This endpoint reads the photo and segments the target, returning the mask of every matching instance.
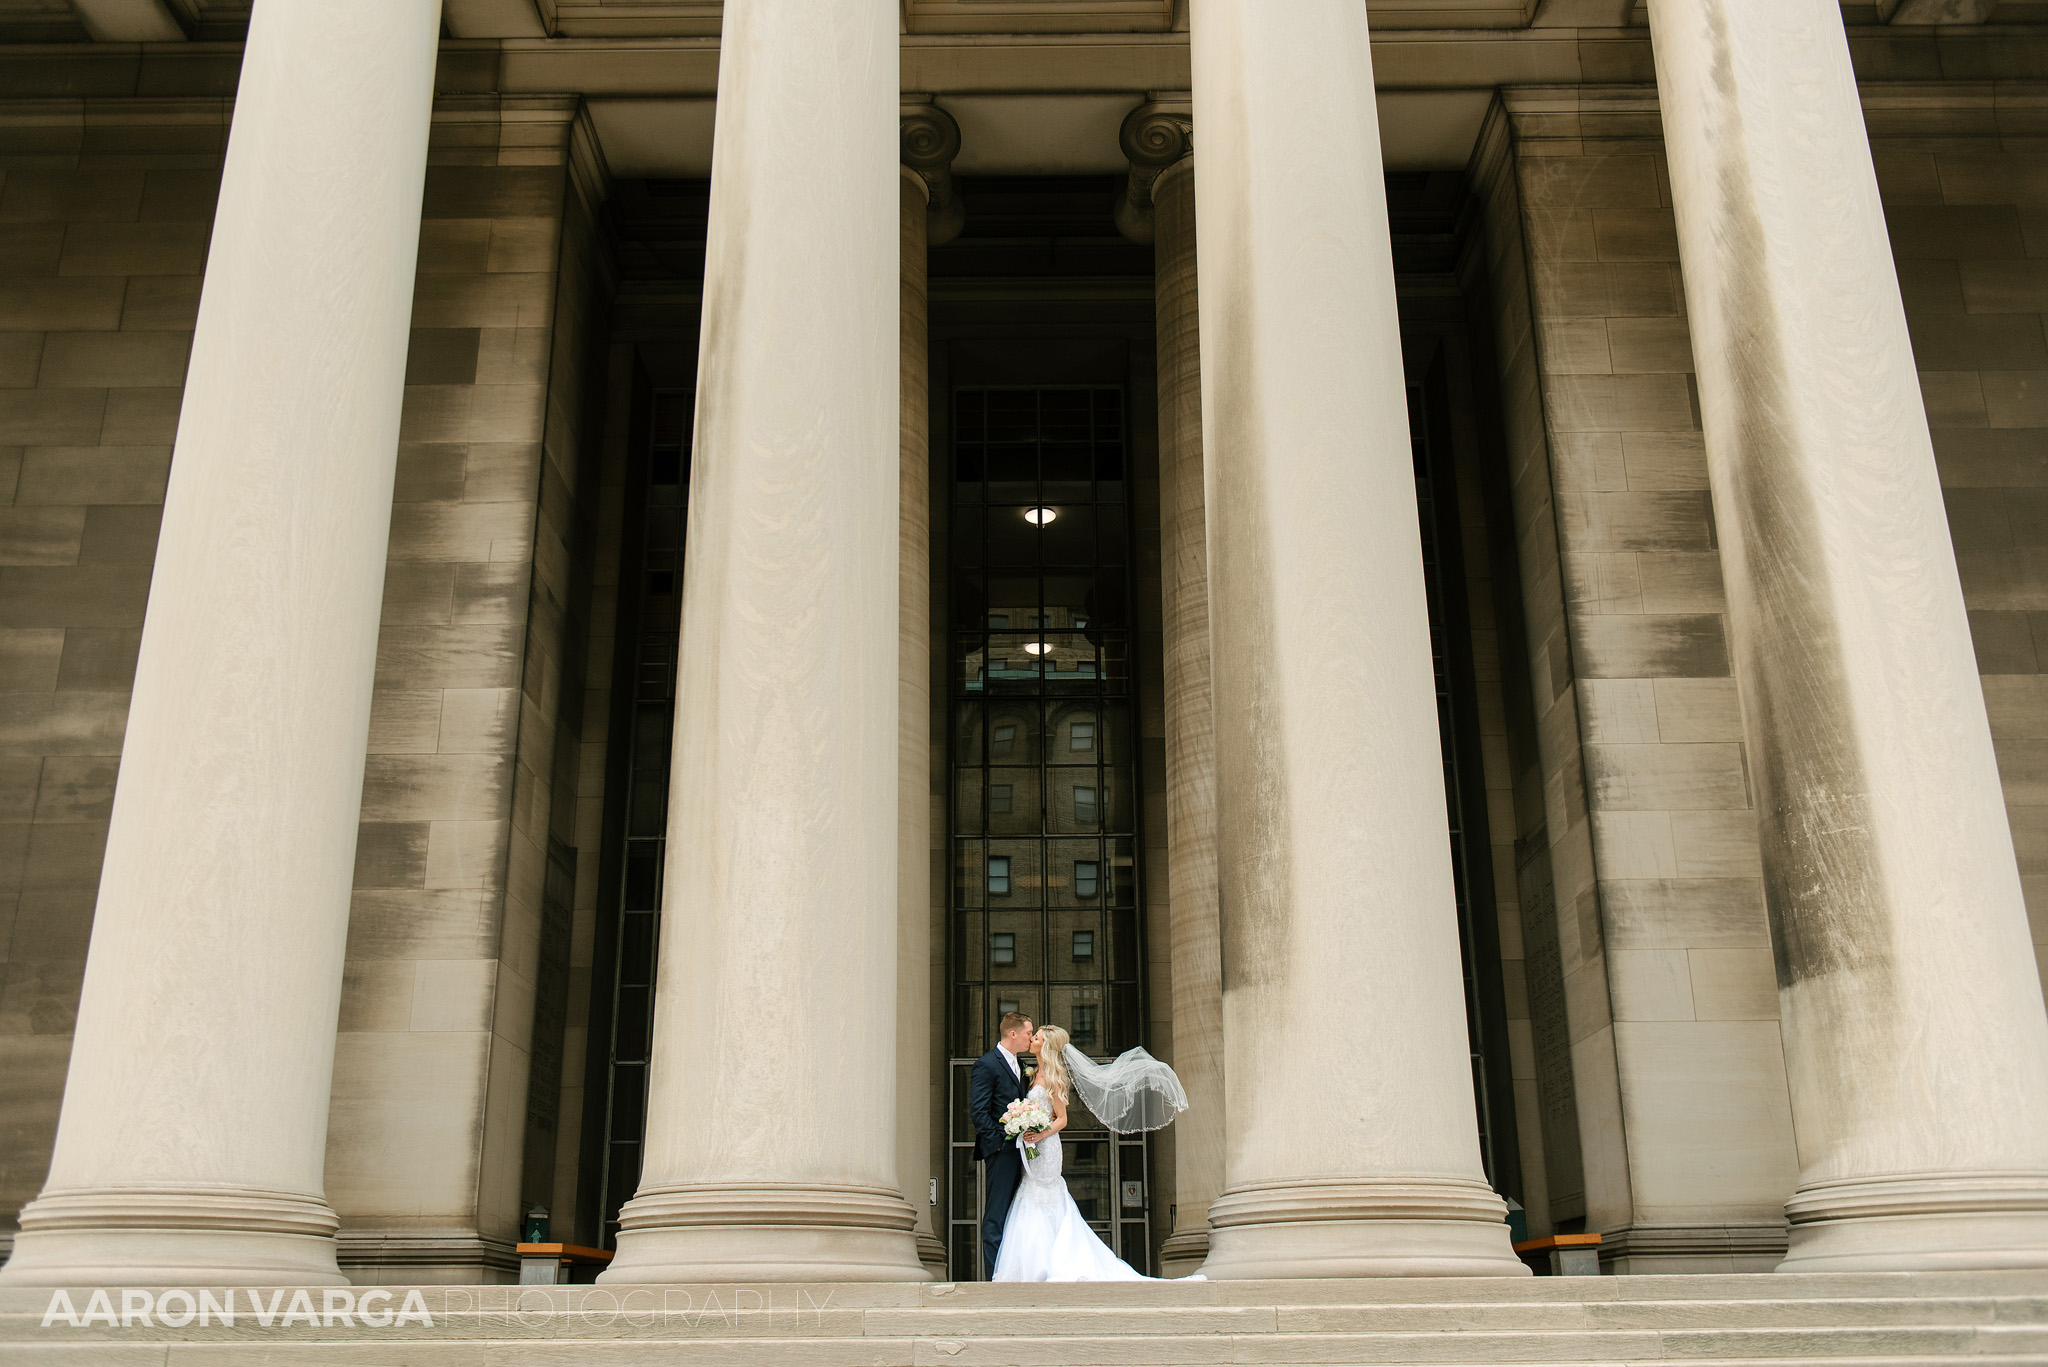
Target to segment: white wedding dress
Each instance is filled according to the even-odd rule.
[[[1116,1256],[1085,1221],[1063,1178],[1061,1136],[1055,1133],[1037,1143],[1038,1159],[1025,1159],[1025,1175],[1009,1209],[992,1280],[999,1282],[1066,1282],[1155,1280],[1140,1274]],[[1032,1086],[1028,1098],[1052,1107],[1043,1087]]]

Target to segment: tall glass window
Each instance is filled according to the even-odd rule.
[[[952,1242],[955,1276],[972,1277],[978,1180],[965,1111],[965,1068],[994,1042],[995,1021],[1012,1009],[1069,1029],[1076,1047],[1105,1056],[1141,1044],[1139,790],[1131,683],[1130,520],[1126,498],[1124,395],[1117,387],[960,389],[954,395],[950,655],[952,908],[950,1030],[955,1063]],[[1075,1114],[1065,1144],[1065,1171],[1083,1214],[1126,1259],[1143,1268],[1147,1249],[1143,1139],[1120,1143],[1083,1113]]]

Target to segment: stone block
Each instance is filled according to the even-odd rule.
[[[1939,259],[2018,258],[2026,256],[2018,209],[2012,204],[1966,205],[1888,204],[1885,216],[1895,256],[1904,259],[1933,258]]]
[[[2037,314],[2048,310],[2048,261],[2017,258],[1962,260],[1957,265],[1959,286],[1967,311],[1973,314]]]
[[[529,442],[541,435],[546,389],[538,386],[420,386],[408,387],[401,423],[402,442]]]
[[[441,706],[441,692],[437,690],[402,690],[379,687],[373,695],[367,754],[407,754],[430,753],[435,749]]]
[[[1566,602],[1575,614],[1599,615],[1640,613],[1643,608],[1640,578],[1634,554],[1567,554],[1562,559]]]
[[[65,446],[30,446],[24,453],[15,502],[21,505],[147,505],[161,507],[172,451],[167,447],[141,447],[69,445]]]
[[[359,889],[352,893],[347,952],[350,959],[480,958],[495,955],[498,917],[493,901],[477,890]]]
[[[487,1032],[423,1032],[407,1031],[348,1033],[337,1038],[326,1164],[326,1193],[332,1205],[347,1218],[362,1219],[382,1215],[422,1221],[431,1216],[458,1228],[474,1219],[478,1127],[482,1122],[482,1083],[490,1040]]]
[[[525,503],[466,503],[436,502],[394,505],[390,541],[390,557],[394,561],[487,562],[494,558],[493,549],[499,542],[531,543],[533,506]]]
[[[1686,321],[1678,317],[1611,318],[1606,322],[1612,371],[1617,374],[1653,373],[1690,374],[1694,367]]]
[[[0,221],[131,222],[137,220],[143,200],[144,173],[136,170],[41,170],[20,168],[9,171],[0,187]]]
[[[424,886],[426,867],[429,823],[422,821],[400,822],[366,822],[359,825],[353,881],[354,888],[416,888]]]
[[[2023,206],[2048,203],[2048,162],[2039,157],[1982,151],[1944,151],[1938,155],[1938,181],[1942,200],[1949,205]]]
[[[1681,1021],[1695,1018],[1686,951],[1679,949],[1610,950],[1606,957],[1613,1021]]]
[[[1574,552],[1657,551],[1712,551],[1713,545],[1711,515],[1704,491],[1611,492],[1559,490],[1556,496],[1561,537],[1566,548]]]
[[[1723,613],[1726,605],[1719,556],[1714,550],[1695,551],[1647,552],[1636,556],[1641,587],[1642,611],[1649,613]]]
[[[1768,947],[1694,948],[1687,951],[1695,1017],[1702,1020],[1778,1020],[1779,1007],[1772,952]]]
[[[1994,741],[2022,739],[2048,739],[2048,675],[2034,674],[1986,674],[1980,678]]]
[[[46,336],[38,383],[41,388],[103,388],[180,386],[184,382],[191,343],[190,335],[180,332],[52,332]]]
[[[1945,487],[2040,487],[2048,484],[2048,450],[2037,433],[2021,430],[1978,430],[1943,428],[1932,433],[1941,483]]]
[[[159,504],[144,504],[89,506],[85,511],[85,521],[78,560],[84,564],[153,564],[161,525],[162,510]]]
[[[414,328],[411,333],[407,359],[405,382],[408,386],[421,385],[467,385],[477,381],[479,328]]]
[[[1655,743],[1658,739],[1653,686],[1649,679],[1587,679],[1580,682],[1580,719],[1586,743]]]
[[[401,959],[349,959],[344,965],[337,1029],[344,1034],[368,1031],[402,1031],[410,1028],[416,971],[413,961]]]
[[[455,567],[454,600],[452,620],[458,624],[519,624],[525,621],[529,597],[532,590],[530,567],[513,559],[491,564],[462,564]]]
[[[111,446],[157,445],[168,449],[175,440],[182,393],[179,387],[113,389],[108,392],[105,416],[98,440]]]
[[[521,710],[521,696],[515,688],[449,689],[442,693],[442,707],[436,748],[440,753],[508,754],[512,749]]]
[[[191,220],[210,225],[216,213],[221,171],[216,167],[169,167],[148,169],[139,217],[142,221],[166,224]]]
[[[40,366],[43,334],[35,332],[0,333],[0,389],[34,388]]]
[[[510,758],[491,754],[368,756],[361,813],[365,821],[503,820],[511,805],[513,774]]]
[[[64,276],[126,276],[197,277],[203,273],[211,223],[201,220],[188,222],[74,223],[65,232],[58,273]]]
[[[0,754],[47,756],[74,755],[118,755],[125,729],[128,699],[125,693],[54,692],[0,693]]]
[[[520,635],[516,623],[481,623],[442,627],[387,626],[379,636],[377,681],[380,688],[434,689],[445,688],[496,688],[516,685],[519,671]]]
[[[65,628],[62,659],[56,688],[61,692],[71,690],[119,695],[120,715],[125,719],[127,691],[132,687],[140,636],[139,624],[131,628],[102,628],[87,626],[73,626]]]
[[[0,754],[0,824],[22,827],[33,820],[43,760],[41,756],[33,754],[11,755]],[[8,884],[9,897],[6,906],[6,915],[11,918],[15,883]],[[0,918],[0,935],[4,935],[5,920]]]
[[[1942,314],[1956,315],[1966,312],[1957,264],[1952,260],[1904,260],[1896,262],[1896,271],[1904,304],[1910,317],[1926,317]]]
[[[97,890],[106,839],[106,821],[69,823],[38,823],[31,826],[20,886],[24,893],[42,890]]]
[[[68,1040],[74,1029],[84,967],[82,960],[25,959],[10,963],[0,971],[0,1034],[60,1036]]]
[[[87,511],[83,507],[0,507],[0,565],[64,565],[78,562]]]
[[[1908,314],[1908,327],[1917,366],[1930,370],[1953,370],[2048,369],[2048,344],[2044,344],[2041,321],[2035,314],[1945,314],[1921,312]]]
[[[1567,318],[1539,323],[1540,344],[1545,372],[1554,375],[1581,375],[1610,374],[1612,370],[1605,319],[1596,318]]]
[[[64,633],[60,628],[0,629],[0,694],[50,691],[56,687],[58,666],[64,643]]]
[[[1676,865],[1676,876],[1686,878],[1756,878],[1761,876],[1759,843],[1754,810],[1746,809],[1675,811],[1669,814]]]
[[[445,625],[449,622],[455,567],[451,564],[428,562],[397,562],[387,565],[380,621],[387,625]]]
[[[1616,1058],[1627,1086],[1630,1135],[1629,1158],[1638,1220],[1709,1212],[1723,1221],[1739,1213],[1775,1218],[1796,1185],[1798,1172],[1781,1041],[1775,1021],[1616,1022]]]
[[[552,273],[557,269],[560,252],[558,215],[545,214],[531,218],[500,217],[493,221],[487,268],[492,273],[524,274],[529,273]]]
[[[547,382],[552,329],[523,326],[519,328],[489,328],[481,330],[475,380],[479,385],[541,385]]]
[[[1586,768],[1594,807],[1599,810],[1678,811],[1746,809],[1749,802],[1748,780],[1740,745],[1703,743],[1644,745],[1589,745],[1586,749]]]
[[[1524,206],[1522,229],[1533,259],[1544,261],[1593,261],[1598,259],[1598,247],[1594,227],[1594,213],[1590,208]]]
[[[1617,880],[1600,885],[1607,940],[1611,950],[1647,948],[1762,948],[1767,951],[1770,945],[1761,879],[1695,879]]]
[[[1923,403],[1931,427],[1983,427],[1989,425],[1980,376],[1976,371],[1949,372],[1925,371],[1920,374]]]
[[[1589,619],[1576,623],[1578,652],[1576,663],[1581,676],[1601,678],[1722,677],[1731,673],[1722,618],[1717,614],[1645,614],[1631,617],[1618,616]]]
[[[431,824],[425,871],[425,886],[431,889],[477,888],[494,889],[503,886],[506,868],[508,824],[500,820],[478,821],[436,821]]]
[[[1602,879],[1653,879],[1677,877],[1678,871],[1671,830],[1671,815],[1663,811],[1632,811],[1596,810],[1592,815],[1596,856]]]
[[[419,328],[499,327],[547,327],[552,315],[554,277],[550,272],[419,276],[414,298],[412,325]]]
[[[107,393],[104,389],[10,389],[0,395],[0,443],[23,446],[54,445],[79,445],[95,441],[102,432]],[[78,503],[85,500],[69,499],[61,501]],[[17,490],[17,501],[26,501]]]
[[[470,1031],[489,1028],[498,973],[495,959],[468,959],[464,960],[424,960],[414,963],[414,994],[409,1029],[416,1031]]]
[[[1641,491],[1672,490],[1704,490],[1709,487],[1703,437],[1700,431],[1678,432],[1632,432],[1620,434],[1628,489]]]
[[[2008,370],[1981,373],[1981,391],[1988,424],[1994,428],[2048,428],[2048,372]]]
[[[119,765],[118,757],[108,755],[73,755],[53,754],[43,760],[34,814],[36,823],[104,823],[110,819],[116,777]]]
[[[481,274],[487,270],[492,224],[486,219],[429,219],[422,221],[417,271],[418,275]]]
[[[470,445],[462,496],[465,502],[534,502],[541,483],[542,453],[539,445],[529,442],[475,442]]]
[[[458,501],[462,499],[469,446],[459,442],[402,442],[398,447],[393,501],[401,503]]]
[[[1662,203],[1655,160],[1645,153],[1573,157],[1522,157],[1516,163],[1522,203],[1533,208],[1566,207],[1575,209],[1658,208]]]
[[[23,566],[0,568],[0,627],[140,627],[150,578],[148,565],[79,565],[63,567]]]
[[[1593,213],[1599,258],[1604,261],[1623,262],[1645,261],[1670,262],[1679,260],[1674,213],[1670,208],[1624,208],[1602,207]]]
[[[559,217],[565,178],[560,168],[432,167],[425,180],[423,219],[553,219]]]
[[[0,221],[0,277],[15,278],[56,275],[61,258],[66,225],[52,222],[11,223]]]
[[[196,276],[133,276],[128,281],[120,322],[122,331],[180,331],[189,333],[195,330],[201,291],[201,278]]]
[[[1690,389],[1685,377],[1677,375],[1547,376],[1545,390],[1550,422],[1559,431],[1689,431],[1696,427]]]

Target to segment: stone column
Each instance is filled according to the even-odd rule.
[[[899,163],[897,17],[891,0],[730,0],[724,13],[686,560],[675,757],[646,1141],[640,1193],[623,1208],[617,1254],[607,1282],[924,1280],[897,1172],[899,629]]]
[[[1784,1271],[2048,1266],[2048,1028],[1944,506],[1841,15],[1833,0],[1653,0],[1650,12],[1711,483],[1759,825],[1800,1169]]]
[[[1481,1175],[1427,616],[1366,11],[1350,0],[1203,0],[1192,29],[1201,287],[1202,408],[1218,811],[1227,1145],[1225,1194],[1211,1205],[1210,1277],[1526,1274],[1509,1247],[1504,1204]]]
[[[1203,482],[1201,386],[1191,103],[1185,94],[1155,96],[1125,119],[1121,142],[1133,169],[1116,219],[1125,233],[1154,246],[1160,456],[1169,903],[1173,1017],[1172,1062],[1188,1094],[1189,1108],[1174,1125],[1176,1222],[1161,1256],[1169,1275],[1183,1275],[1200,1267],[1209,1250],[1208,1206],[1224,1188],[1223,1055],[1220,943],[1217,910],[1215,743],[1210,695],[1209,612]]]
[[[921,1260],[938,1277],[946,1272],[946,1249],[934,1226],[929,1190],[945,1097],[935,1089],[932,1046],[933,846],[934,823],[929,446],[930,402],[927,295],[927,246],[956,236],[963,213],[951,184],[950,165],[961,143],[957,123],[927,97],[905,97],[901,106],[900,243],[900,422],[899,717],[898,1070],[898,1165],[901,1188],[918,1216],[917,1238]]]
[[[438,4],[364,7],[350,0],[258,4],[251,22],[166,499],[61,1118],[46,1188],[22,1213],[22,1232],[0,1281],[19,1284],[341,1284],[322,1175],[333,1053],[378,632],[439,26]]]

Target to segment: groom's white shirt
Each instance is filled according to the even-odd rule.
[[[999,1042],[997,1049],[1004,1057],[1014,1078],[1021,1081],[1021,1070],[1018,1057]]]

